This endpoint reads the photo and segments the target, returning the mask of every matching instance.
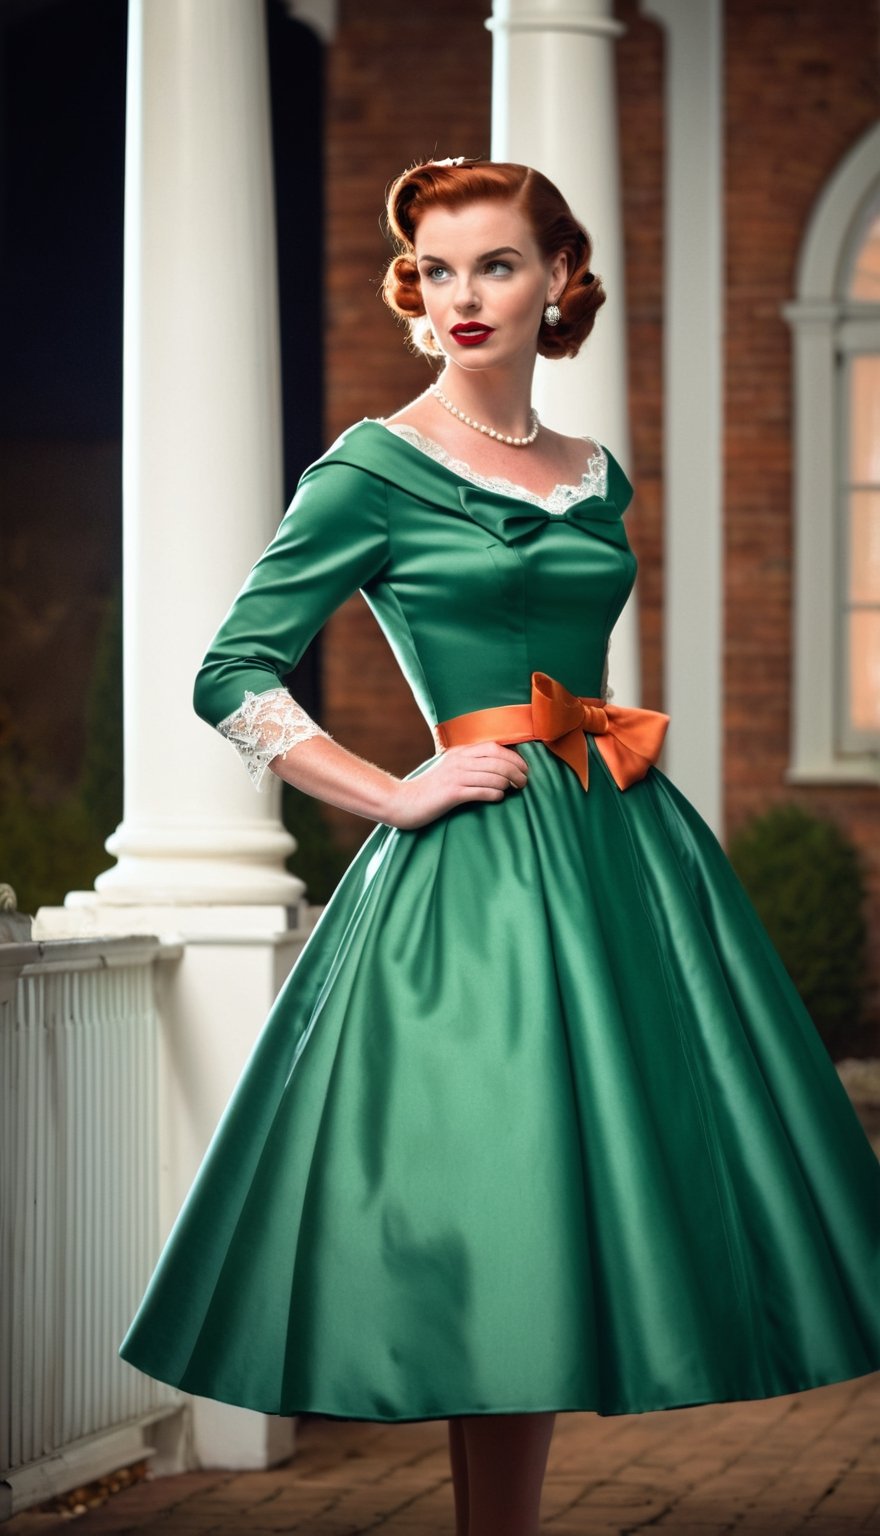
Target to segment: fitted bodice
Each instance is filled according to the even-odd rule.
[[[622,513],[633,492],[622,470],[610,456],[604,459],[603,492],[598,489],[594,465],[582,488],[566,487],[565,505],[552,508],[512,486],[507,491],[478,484],[376,423],[366,422],[353,429],[333,452],[351,462],[357,460],[383,481],[388,499],[389,562],[362,591],[389,641],[429,725],[463,711],[529,699],[531,671],[545,670],[576,694],[595,696],[599,694],[609,635],[635,580],[636,562],[623,528]]]
[[[379,422],[367,419],[350,428],[305,473],[277,534],[251,572],[212,643],[196,679],[195,710],[213,725],[234,717],[249,693],[258,697],[286,682],[313,636],[345,599],[360,589],[382,629],[429,727],[466,711],[529,701],[532,671],[545,671],[575,695],[599,696],[610,633],[635,580],[636,563],[621,519],[633,493],[628,478],[608,450],[601,447],[580,487],[559,487],[564,505],[553,505],[509,483],[490,483],[439,460]]]

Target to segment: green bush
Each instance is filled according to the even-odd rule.
[[[34,915],[40,906],[59,906],[70,889],[88,889],[102,870],[108,867],[109,857],[102,845],[111,828],[102,835],[89,820],[78,789],[72,789],[58,801],[48,803],[40,797],[33,782],[35,776],[27,761],[8,752],[0,758],[0,877],[14,888],[19,911]]]
[[[85,746],[76,795],[89,822],[102,842],[112,833],[122,820],[124,804],[123,737],[122,610],[121,584],[117,582],[107,602],[97,638],[92,670],[85,702]],[[111,863],[110,856],[103,850],[103,869]]]
[[[121,595],[118,583],[107,602],[97,637],[95,655],[85,705],[85,749],[79,776],[60,794],[50,795],[45,786],[45,773],[39,773],[25,741],[14,737],[0,757],[0,877],[14,887],[19,911],[34,915],[41,906],[61,906],[68,891],[92,888],[96,877],[112,863],[103,843],[121,821],[123,806],[122,670]]]
[[[107,602],[98,637],[85,705],[85,744],[80,773],[64,792],[48,797],[25,742],[13,737],[0,755],[0,878],[14,887],[20,912],[35,914],[40,906],[61,906],[68,891],[92,889],[96,877],[113,863],[103,844],[123,819],[123,765],[122,602],[118,583]],[[288,863],[288,869],[306,882],[308,901],[321,904],[327,901],[351,857],[337,846],[319,800],[285,785],[282,794],[282,820],[300,844]]]
[[[834,1052],[843,1033],[857,1028],[863,1018],[867,993],[867,886],[859,851],[836,824],[787,802],[748,822],[730,842],[729,856],[827,1048]]]
[[[288,870],[306,883],[306,899],[313,904],[325,904],[354,855],[340,848],[336,843],[324,814],[323,802],[285,783],[282,792],[282,819],[286,828],[297,839],[298,847],[287,863]]]

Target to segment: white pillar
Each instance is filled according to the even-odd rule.
[[[642,11],[662,22],[665,29],[666,166],[664,312],[664,497],[665,503],[664,708],[671,716],[663,766],[720,837],[723,830],[723,210],[723,0],[643,0]]]
[[[69,893],[64,908],[39,911],[34,938],[146,932],[186,942],[162,992],[159,1076],[159,1222],[164,1236],[178,1211],[259,1029],[318,912],[299,909],[303,883],[286,873],[283,860],[296,845],[278,821],[280,782],[258,797],[234,750],[192,712],[192,683],[208,642],[282,516],[280,381],[268,78],[263,6],[253,0],[130,0],[126,158],[123,466],[124,562],[125,816],[107,845],[119,863],[97,879],[95,891]],[[242,1467],[268,1466],[291,1455],[294,1421],[192,1397],[182,1446],[167,1444],[162,1462]],[[303,926],[290,927],[294,907]]]
[[[546,174],[558,187],[593,239],[592,269],[602,278],[608,297],[577,359],[538,362],[535,397],[539,413],[553,427],[577,436],[587,434],[605,443],[629,474],[631,465],[627,379],[625,291],[614,44],[625,28],[613,17],[611,0],[494,0],[492,17],[486,23],[493,34],[492,158],[530,165]],[[617,703],[638,704],[640,693],[637,603],[633,593],[615,627],[610,653],[610,680]]]
[[[129,28],[125,222],[124,392],[123,396],[125,819],[106,845],[119,862],[95,881],[104,903],[296,903],[303,885],[284,871],[284,860],[295,845],[278,820],[280,784],[258,797],[232,748],[192,712],[192,684],[207,644],[283,513],[277,287],[266,43],[262,5],[226,0],[132,0]]]

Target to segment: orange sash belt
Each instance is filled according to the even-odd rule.
[[[585,791],[588,787],[588,752],[585,732],[592,735],[617,785],[623,790],[642,778],[658,760],[670,717],[657,711],[619,706],[594,698],[573,695],[560,682],[541,671],[531,673],[531,703],[505,705],[467,712],[439,724],[435,732],[442,748],[491,740],[507,745],[528,740],[541,740],[576,772]]]

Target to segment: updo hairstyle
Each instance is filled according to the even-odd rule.
[[[541,321],[537,345],[538,354],[549,358],[574,357],[592,329],[596,313],[607,298],[600,280],[588,270],[593,245],[588,234],[553,183],[541,173],[523,165],[463,158],[450,161],[428,161],[403,172],[391,185],[386,202],[387,227],[397,252],[386,269],[381,294],[391,310],[408,320],[412,347],[433,359],[445,356],[427,323],[415,257],[415,233],[420,218],[429,207],[457,209],[475,201],[509,200],[522,209],[545,260],[563,251],[568,254],[570,274],[558,303],[562,316],[554,328]]]

